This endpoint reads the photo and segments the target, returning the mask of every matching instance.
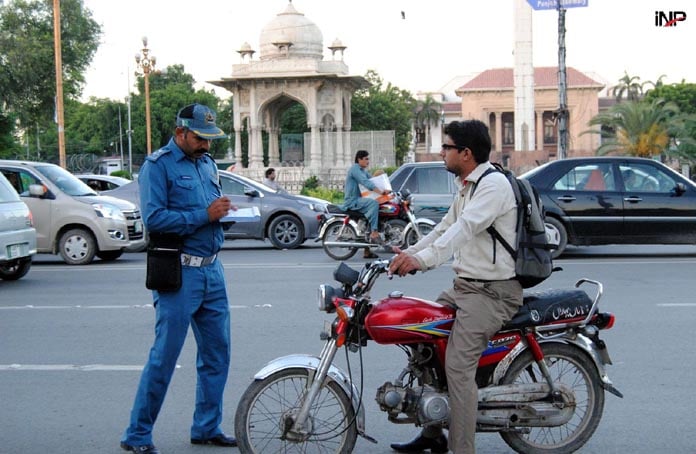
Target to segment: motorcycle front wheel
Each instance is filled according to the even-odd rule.
[[[529,433],[511,432],[502,432],[500,435],[507,444],[518,453],[566,454],[578,450],[587,442],[595,431],[602,416],[605,398],[604,391],[600,386],[601,380],[596,368],[587,355],[577,347],[564,344],[542,344],[542,349],[551,377],[555,383],[562,383],[573,391],[576,405],[574,414],[566,424],[554,427],[532,427]],[[545,378],[533,358],[531,352],[527,350],[515,359],[502,380],[502,384],[524,384],[545,382]]]
[[[418,223],[418,228],[420,233],[420,237],[422,238],[429,234],[434,228],[430,223],[423,222]],[[419,241],[419,237],[417,233],[412,229],[408,233],[404,247],[409,247],[415,244]]]
[[[306,433],[298,433],[291,430],[292,422],[299,411],[308,387],[308,372],[315,373],[301,368],[293,368],[279,371],[262,380],[255,381],[247,388],[238,405],[235,417],[235,432],[239,445],[240,452],[252,454],[275,453],[331,453],[348,454],[352,452],[356,442],[357,434],[354,411],[349,397],[337,383],[329,381],[324,385],[312,405],[306,426]]]
[[[354,243],[358,241],[358,235],[354,228],[349,224],[344,225],[342,221],[334,221],[332,224],[328,225],[322,238],[322,242],[323,248],[327,255],[333,259],[340,261],[347,260],[354,256],[358,250],[356,247],[344,246],[328,246],[326,242],[339,242]]]

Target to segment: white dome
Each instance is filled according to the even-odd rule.
[[[290,2],[285,11],[279,14],[262,29],[260,36],[260,60],[267,60],[293,58],[305,58],[323,60],[323,38],[321,30],[301,13],[297,12]],[[289,49],[281,49],[277,44],[289,44]]]

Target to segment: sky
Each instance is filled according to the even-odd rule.
[[[463,76],[470,77],[488,69],[514,66],[514,0],[292,0],[295,9],[317,25],[323,34],[325,59],[332,58],[327,47],[338,37],[347,48],[343,57],[351,75],[364,75],[369,68],[377,71],[384,81],[412,92],[439,92]],[[245,41],[259,54],[259,36],[262,28],[287,8],[288,0],[136,0],[82,0],[103,29],[100,46],[86,75],[83,99],[91,97],[124,99],[135,84],[135,55],[142,47],[142,37],[147,36],[151,54],[156,56],[158,69],[179,63],[197,82],[199,88],[214,89],[219,96],[226,97],[228,92],[205,82],[232,76],[232,65],[242,62],[237,51]],[[588,6],[568,9],[566,15],[566,65],[576,68],[608,86],[616,84],[625,72],[644,81],[654,81],[664,74],[664,83],[696,82],[696,59],[692,56],[696,42],[696,3],[685,0],[588,0]],[[555,10],[533,11],[533,62],[535,66],[558,66],[558,15]],[[687,19],[672,27],[655,27],[655,11],[685,11]]]

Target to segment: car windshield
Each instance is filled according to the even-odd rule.
[[[68,195],[73,196],[92,196],[98,194],[87,185],[65,169],[55,165],[39,165],[34,168],[54,184],[62,191]]]

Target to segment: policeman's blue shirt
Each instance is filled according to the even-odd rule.
[[[224,240],[222,225],[218,222],[209,222],[207,209],[211,203],[222,195],[217,168],[213,159],[207,154],[198,159],[191,159],[178,147],[172,137],[168,144],[147,158],[140,170],[139,179],[141,210],[144,223],[149,232],[176,233],[184,237],[183,252],[193,255],[205,257],[211,256],[220,250]]]
[[[370,190],[374,190],[376,187],[374,183],[370,179],[370,175],[368,171],[364,169],[358,164],[354,163],[349,169],[347,174],[344,191],[344,208],[349,209],[354,208],[354,204],[361,198],[361,192],[359,186],[360,184]]]

